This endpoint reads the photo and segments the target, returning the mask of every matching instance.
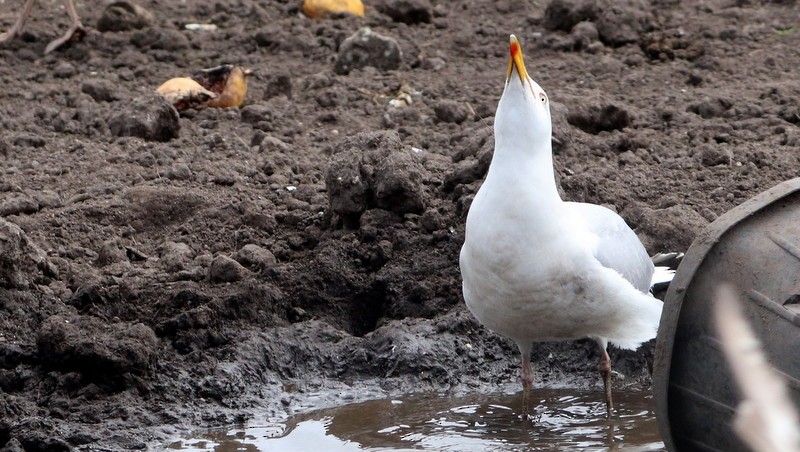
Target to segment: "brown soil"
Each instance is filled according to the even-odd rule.
[[[104,9],[89,1],[76,4],[89,33],[84,41],[44,57],[43,49],[67,25],[60,1],[40,1],[22,37],[0,47],[0,239],[0,436],[0,448],[42,450],[143,448],[166,439],[179,428],[230,423],[258,414],[283,414],[299,409],[309,391],[326,390],[328,405],[373,396],[376,390],[407,392],[446,387],[476,390],[518,379],[518,353],[513,344],[484,330],[463,307],[457,262],[466,211],[491,158],[493,113],[503,86],[509,33],[521,37],[530,74],[547,90],[553,105],[556,170],[566,199],[612,205],[635,228],[650,252],[685,250],[706,223],[751,196],[800,173],[799,7],[794,1],[716,0],[705,2],[659,0],[518,2],[510,0],[431,1],[367,0],[367,17],[304,18],[296,1],[231,0],[141,3],[156,19],[123,18],[133,31],[97,31]],[[230,62],[256,70],[243,108],[186,111],[176,128],[154,131],[148,140],[126,135],[124,124],[152,109],[167,121],[172,113],[149,94],[166,79]],[[538,384],[595,386],[596,351],[589,341],[572,344],[543,344],[534,350]],[[395,40],[403,54],[356,48],[350,60],[338,54],[346,39],[364,26]],[[640,354],[614,352],[614,367],[635,382],[646,381],[647,346]],[[10,27],[22,1],[3,7],[0,26]],[[186,23],[216,23],[218,31],[186,31]],[[389,101],[411,98],[411,105],[392,106]],[[391,40],[374,44],[396,50]]]

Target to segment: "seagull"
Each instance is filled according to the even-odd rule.
[[[525,401],[533,383],[530,355],[533,342],[593,339],[599,347],[601,356],[598,370],[604,382],[607,417],[612,415],[611,364],[607,349],[609,343],[624,349],[633,349],[656,336],[663,303],[649,294],[654,265],[639,239],[621,217],[611,210],[599,205],[564,201],[559,196],[554,178],[551,141],[552,133],[549,96],[527,73],[519,40],[510,35],[510,54],[504,91],[498,105],[494,123],[495,149],[485,180],[471,204],[466,222],[465,239],[460,255],[463,295],[468,309],[487,328],[515,341],[522,355],[522,378]]]
[[[59,38],[49,43],[46,47],[44,53],[47,54],[69,42],[82,39],[86,32],[81,22],[73,3],[73,0],[66,0],[66,8],[70,18],[70,25],[67,31]],[[8,31],[0,35],[0,43],[7,42],[13,39],[21,34],[25,23],[31,12],[36,0],[26,0],[23,10],[16,22]]]

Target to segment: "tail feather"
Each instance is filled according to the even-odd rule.
[[[648,293],[646,294],[639,291],[619,274],[609,269],[605,276],[600,279],[605,285],[609,299],[615,300],[616,305],[609,315],[599,321],[605,331],[597,336],[606,338],[611,343],[620,348],[634,350],[643,343],[655,337],[659,326],[663,303]]]

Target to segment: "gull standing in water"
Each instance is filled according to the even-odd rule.
[[[557,191],[552,162],[550,102],[547,93],[527,74],[519,41],[511,34],[507,78],[494,121],[495,149],[488,173],[469,210],[460,261],[466,305],[479,321],[491,330],[514,340],[522,355],[522,378],[526,400],[533,382],[530,355],[533,342],[574,340],[591,337],[598,345],[602,356],[598,368],[603,379],[608,417],[612,414],[611,364],[607,349],[608,342],[625,349],[635,349],[644,342],[655,337],[663,304],[648,293],[655,267],[638,237],[616,213],[599,205],[562,201]]]

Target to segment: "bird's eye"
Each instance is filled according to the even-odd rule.
[[[545,103],[547,102],[547,98],[545,94],[544,93],[540,93],[539,95],[541,102]]]

